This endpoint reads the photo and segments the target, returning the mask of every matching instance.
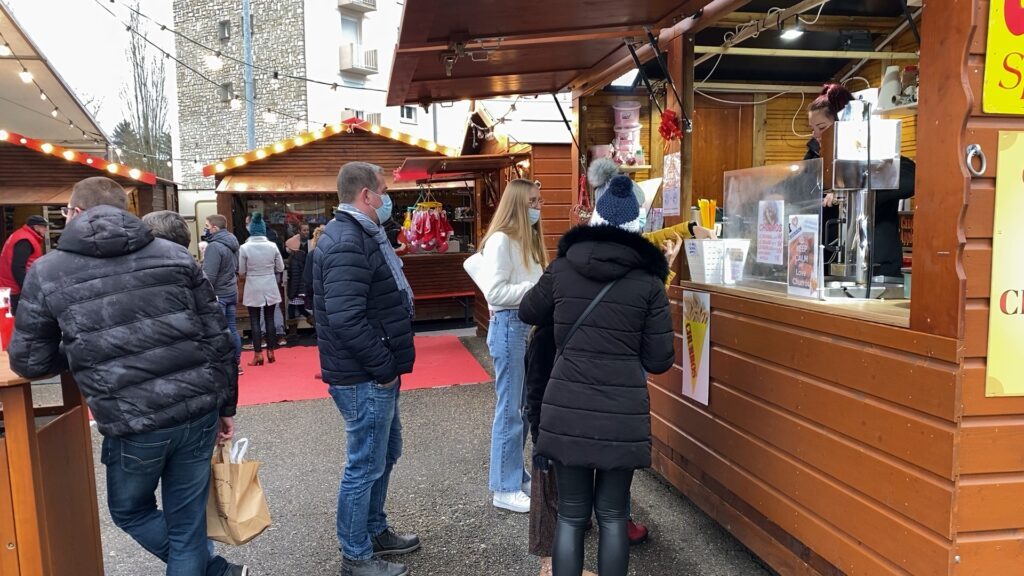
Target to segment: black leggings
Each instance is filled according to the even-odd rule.
[[[584,532],[593,510],[596,514],[600,532],[598,562],[598,573],[602,576],[625,576],[628,570],[629,556],[628,526],[630,487],[633,475],[633,470],[597,470],[586,468],[565,466],[555,462],[556,478],[558,493],[558,522],[555,533],[553,548],[553,576],[580,576],[583,570],[584,552]]]
[[[267,349],[272,350],[278,349],[278,342],[274,317],[274,305],[260,307],[247,306],[250,319],[251,337],[252,339],[254,352],[259,353],[262,351],[262,339],[263,333],[261,329],[261,316],[262,314],[264,324],[267,328],[265,335],[266,335]]]

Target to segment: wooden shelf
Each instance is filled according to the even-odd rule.
[[[652,169],[652,165],[635,165],[631,166],[625,165],[620,165],[619,170],[623,173],[635,173],[644,171],[648,171]]]

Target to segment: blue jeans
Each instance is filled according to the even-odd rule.
[[[517,309],[492,312],[487,338],[488,349],[493,360],[496,377],[495,383],[497,400],[492,428],[490,457],[489,488],[492,492],[511,492],[521,490],[522,484],[530,479],[524,463],[525,432],[527,425],[526,413],[525,364],[526,346],[529,327],[519,320]]]
[[[222,311],[226,318],[228,326],[235,348],[235,360],[236,364],[240,363],[241,358],[242,344],[240,336],[237,329],[237,292],[235,295],[222,297],[218,295],[217,299]]]
[[[206,509],[210,478],[210,464],[219,424],[219,414],[215,411],[175,427],[121,437],[103,437],[101,462],[107,467],[107,494],[109,511],[115,524],[131,536],[146,550],[167,564],[166,576],[223,576],[230,566],[223,558],[213,555],[208,548],[206,517]],[[163,510],[157,509],[155,493],[159,483],[161,489]]]
[[[382,533],[388,529],[387,515],[384,510],[391,473],[402,452],[402,429],[399,412],[400,381],[387,387],[371,381],[347,386],[329,386],[329,391],[345,422],[347,441],[347,463],[341,480],[338,497],[337,533],[343,556],[351,560],[364,560],[373,556],[372,537]]]

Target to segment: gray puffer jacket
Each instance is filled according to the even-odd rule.
[[[26,378],[37,378],[70,368],[96,420],[100,432],[109,436],[121,436],[168,428],[197,418],[219,408],[221,416],[233,416],[237,397],[237,369],[226,321],[218,306],[211,286],[188,251],[176,243],[154,238],[150,228],[134,215],[111,206],[94,207],[72,219],[63,232],[58,249],[37,260],[29,270],[16,317],[15,331],[9,350],[11,369]]]
[[[237,280],[239,243],[237,239],[230,231],[220,230],[209,238],[203,261],[203,272],[212,285],[217,296],[222,297],[237,296]]]

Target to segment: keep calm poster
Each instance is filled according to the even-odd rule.
[[[681,156],[679,152],[664,155],[663,175],[663,216],[679,216],[681,203],[681,177],[680,173],[681,165]]]
[[[684,351],[683,356],[683,395],[705,405],[709,405],[710,372],[710,294],[701,292],[684,291],[683,300]]]
[[[764,200],[759,202],[758,214],[756,254],[756,261],[763,264],[778,265],[784,265],[784,257],[785,237],[783,228],[784,214],[784,200]]]
[[[818,297],[819,280],[818,281],[820,261],[818,256],[819,232],[818,224],[819,220],[818,215],[794,215],[789,218],[788,273],[788,294],[814,298]]]

